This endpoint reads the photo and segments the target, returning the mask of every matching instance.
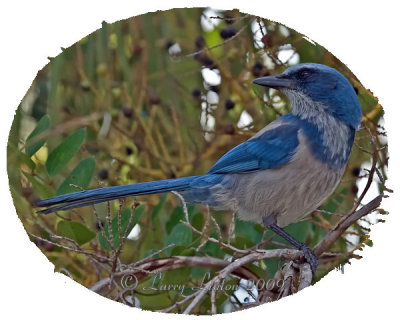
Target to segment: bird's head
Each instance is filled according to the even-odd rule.
[[[304,63],[289,67],[282,73],[276,76],[269,76],[256,79],[252,82],[256,84],[280,90],[287,95],[293,106],[293,113],[306,118],[308,114],[311,116],[317,116],[316,112],[327,112],[356,130],[359,127],[361,119],[361,107],[354,89],[347,79],[341,73],[334,69],[325,65],[310,63]]]

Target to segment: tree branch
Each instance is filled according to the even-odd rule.
[[[379,207],[380,204],[383,197],[383,195],[379,195],[367,204],[358,210],[342,218],[328,233],[313,249],[314,253],[319,256],[324,252],[329,249],[329,248],[346,230],[348,228],[359,219]]]

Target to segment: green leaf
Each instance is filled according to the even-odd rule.
[[[176,225],[175,226],[171,232],[165,240],[165,245],[172,243],[176,245],[189,246],[192,240],[192,231],[186,226],[180,223]],[[172,248],[169,248],[169,254],[172,250]]]
[[[206,39],[207,46],[212,47],[216,46],[212,51],[213,55],[213,57],[217,58],[221,57],[224,52],[223,48],[222,47],[217,45],[221,43],[222,39],[220,35],[220,31],[219,28],[214,28],[213,30],[209,32],[205,32],[204,35],[205,41]]]
[[[125,233],[128,235],[136,224],[141,216],[145,211],[145,205],[141,205],[135,208],[134,215],[132,219],[131,225],[129,227],[128,224],[132,212],[133,211],[129,208],[125,210],[121,213],[121,237],[125,235]],[[111,221],[112,238],[113,240],[112,244],[114,249],[118,248],[120,243],[118,225],[118,217],[114,217]],[[99,243],[105,250],[110,251],[111,249],[107,240],[103,236],[102,232],[99,230],[98,235]],[[111,235],[109,231],[108,224],[104,228],[105,235],[111,243]]]
[[[49,175],[53,176],[62,170],[62,169],[72,158],[78,151],[84,140],[85,139],[86,131],[85,129],[80,129],[69,136],[62,142],[50,153],[46,162],[46,168]]]
[[[133,224],[132,228],[137,224],[140,218],[145,212],[146,205],[144,204],[142,204],[136,207],[134,212],[134,216],[132,220],[132,224]]]
[[[195,228],[199,230],[200,230],[203,228],[204,222],[204,217],[202,213],[201,212],[197,212],[191,215],[190,210],[189,212],[190,224]]]
[[[181,206],[179,206],[175,208],[165,225],[167,233],[170,234],[173,229],[174,226],[180,222],[178,221],[185,219],[183,210]]]
[[[203,247],[202,250],[207,254],[214,257],[218,257],[221,255],[222,251],[220,245],[216,243],[208,241]],[[218,239],[218,235],[216,231],[213,231],[210,236],[216,239]]]
[[[311,229],[312,224],[311,223],[307,221],[303,221],[295,224],[292,224],[286,227],[285,230],[287,232],[299,241],[304,242],[305,242],[307,238],[310,234],[312,230],[312,227]],[[279,242],[278,238],[280,238],[281,237],[276,237]]]
[[[258,232],[257,231],[254,226],[254,223],[237,219],[235,221],[235,232],[236,236],[240,236],[247,239],[253,241],[251,242],[257,243],[261,241],[262,233]]]
[[[191,268],[187,267],[183,267],[185,268],[180,268],[172,270],[166,272],[163,280],[163,284],[168,285],[172,285],[171,288],[170,293],[173,293],[177,291],[181,291],[184,286],[184,285],[188,285],[190,280]],[[178,288],[178,285],[182,285],[180,286]]]
[[[154,221],[154,220],[158,215],[162,208],[164,207],[166,200],[168,194],[164,194],[161,199],[160,202],[156,205],[152,211],[151,216],[151,220]]]
[[[81,223],[73,221],[63,221],[65,220],[61,221],[57,224],[57,233],[61,236],[71,239],[75,241],[80,245],[82,245],[88,242],[94,238],[96,234]]]
[[[191,274],[192,278],[197,279],[202,278],[204,279],[207,273],[210,273],[211,269],[209,268],[205,268],[193,267],[191,271]],[[206,277],[205,281],[207,279]]]
[[[271,259],[267,259],[263,260],[266,267],[266,269],[270,277],[273,277],[277,271],[279,267],[282,267],[282,262],[280,262],[278,258],[269,258]]]
[[[95,160],[91,157],[83,160],[77,165],[65,180],[61,183],[56,192],[56,195],[59,195],[77,191],[75,187],[69,185],[72,184],[79,186],[84,189],[87,188],[93,175],[95,167]]]
[[[255,242],[254,242],[249,238],[246,236],[240,236],[236,234],[236,235],[232,242],[233,246],[235,246],[240,249],[244,249],[252,247],[257,243]]]
[[[307,62],[312,61],[316,62],[321,61],[322,58],[325,50],[320,45],[316,44],[314,44],[305,39],[301,40],[296,43],[292,43],[297,52],[299,53],[300,57],[300,62]]]
[[[38,141],[32,143],[32,139],[36,136],[44,132],[50,128],[51,123],[50,118],[48,115],[44,115],[39,121],[33,131],[31,132],[26,141],[26,145],[25,149],[26,153],[29,157],[33,156],[44,144],[46,141],[46,139],[42,139]]]
[[[301,242],[306,242],[307,238],[311,235],[312,235],[312,226],[310,222],[308,221],[303,221],[293,224],[292,224],[284,228],[284,230],[297,240]],[[272,236],[274,236],[274,241],[282,243],[291,247],[291,246],[288,241],[287,241],[281,237],[270,230],[268,230],[265,236],[266,240],[267,239]],[[266,245],[265,248],[277,248],[273,245]]]

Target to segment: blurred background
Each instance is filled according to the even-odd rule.
[[[10,188],[17,212],[31,238],[58,270],[87,287],[91,287],[116,270],[110,260],[102,264],[96,257],[112,257],[120,246],[119,265],[126,265],[147,257],[195,256],[231,259],[234,253],[208,241],[180,222],[185,217],[179,199],[171,195],[158,195],[128,199],[121,205],[118,201],[79,209],[47,216],[37,215],[32,205],[36,199],[92,188],[203,174],[228,150],[247,139],[277,117],[290,111],[290,106],[281,92],[254,86],[251,80],[261,76],[279,73],[291,65],[304,62],[322,63],[334,67],[345,75],[353,85],[361,103],[364,117],[363,127],[358,132],[344,179],[331,198],[305,221],[286,228],[288,232],[311,247],[318,243],[341,216],[350,210],[360,195],[366,191],[364,202],[385,189],[387,154],[382,108],[377,100],[339,60],[326,50],[303,35],[276,22],[234,11],[220,11],[207,8],[193,8],[151,13],[110,24],[103,23],[102,28],[85,37],[50,61],[38,74],[16,113],[10,134],[7,153]],[[215,238],[220,238],[240,249],[251,248],[264,239],[270,239],[265,248],[286,247],[285,243],[256,224],[237,220],[232,227],[232,212],[209,212],[205,206],[188,205],[191,225]],[[315,278],[315,283],[331,270],[344,264],[351,258],[360,258],[352,252],[372,243],[368,235],[370,225],[381,221],[381,215],[373,214],[356,223],[330,250],[345,253],[321,262]],[[111,291],[104,296],[149,310],[162,310],[180,299],[178,292],[159,291],[151,295],[137,290],[128,297],[122,298]],[[229,312],[253,303],[257,300],[258,291],[232,290],[217,297],[218,312]],[[207,273],[214,274],[218,269],[187,267],[165,272],[164,282],[199,285]],[[253,265],[252,269],[261,279],[273,279],[281,264],[275,259],[269,259]],[[368,171],[374,162],[379,173],[377,178],[368,186]],[[210,300],[205,299],[195,311],[199,314],[209,314]],[[123,245],[116,236],[121,229],[128,236]],[[152,284],[154,277],[143,277],[143,284]],[[229,277],[231,283],[241,283],[238,277]],[[220,227],[209,222],[210,213]],[[178,305],[171,312],[181,312]]]

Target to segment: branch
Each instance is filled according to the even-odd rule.
[[[379,195],[367,204],[358,210],[342,218],[328,233],[313,249],[314,253],[319,256],[324,252],[329,249],[329,248],[346,230],[348,228],[359,219],[379,207],[379,206],[384,195]]]
[[[185,256],[177,256],[165,258],[154,259],[149,261],[145,261],[141,264],[135,263],[129,265],[122,271],[113,274],[112,279],[110,278],[103,279],[90,287],[91,290],[104,295],[104,289],[108,289],[108,285],[112,282],[116,282],[131,275],[140,280],[154,274],[184,267],[188,267],[209,268],[220,269],[229,267],[230,272],[242,278],[249,279],[256,281],[260,278],[248,268],[242,266],[247,263],[261,260],[269,258],[280,258],[290,260],[296,260],[302,257],[302,252],[295,249],[277,249],[273,250],[257,250],[233,262],[211,257]]]
[[[196,306],[215,285],[218,285],[221,280],[225,278],[231,273],[232,273],[238,268],[250,263],[268,258],[281,258],[293,260],[297,260],[302,256],[302,252],[297,250],[289,249],[278,249],[274,250],[260,250],[253,252],[234,261],[230,263],[223,269],[199,291],[188,307],[184,310],[183,314],[189,314]]]

